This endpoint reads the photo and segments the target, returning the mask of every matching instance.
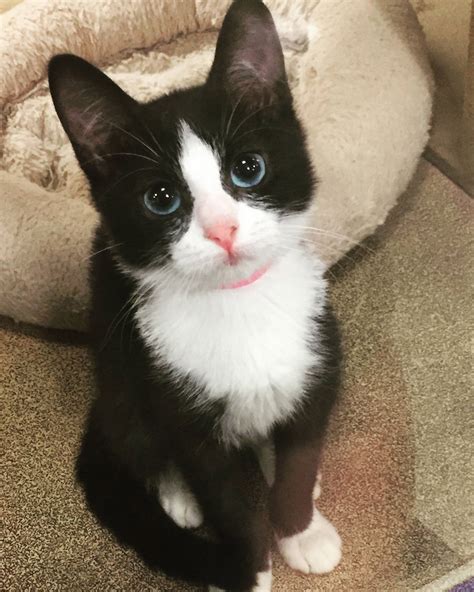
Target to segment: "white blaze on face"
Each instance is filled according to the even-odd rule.
[[[304,216],[297,214],[281,218],[275,211],[265,207],[261,202],[254,202],[249,199],[235,199],[223,185],[222,180],[223,173],[221,160],[215,149],[195,132],[185,120],[179,123],[180,151],[178,159],[182,175],[189,189],[193,202],[193,210],[188,229],[172,246],[172,261],[170,268],[176,276],[192,284],[211,289],[243,280],[276,261],[282,255],[297,247],[299,231],[290,226],[304,223]]]
[[[269,262],[280,248],[278,237],[279,233],[278,216],[274,213],[243,200],[236,200],[224,187],[221,180],[222,170],[219,156],[210,144],[196,134],[186,122],[182,121],[180,125],[180,145],[179,164],[183,177],[189,188],[193,201],[193,211],[188,229],[172,248],[173,267],[186,277],[199,278],[211,287],[242,279],[252,274],[259,268]]]
[[[186,122],[182,122],[181,133],[181,152],[179,161],[183,176],[194,198],[194,214],[197,222],[202,229],[205,236],[211,228],[226,225],[238,227],[238,220],[237,203],[224,189],[222,185],[219,158],[209,144],[195,134]]]

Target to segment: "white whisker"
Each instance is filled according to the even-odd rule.
[[[82,259],[82,261],[90,260],[91,259],[97,255],[104,252],[115,248],[123,245],[123,243],[115,243],[93,253]]]

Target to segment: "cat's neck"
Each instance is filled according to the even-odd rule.
[[[140,333],[159,369],[165,367],[174,375],[187,378],[187,387],[180,386],[182,396],[190,397],[198,406],[210,400],[225,400],[225,438],[230,441],[245,436],[260,437],[266,434],[272,424],[289,416],[302,396],[304,383],[309,372],[320,364],[318,319],[324,315],[326,284],[323,274],[323,266],[307,253],[294,251],[289,253],[274,263],[259,279],[248,286],[233,290],[180,291],[170,283],[156,287],[135,314]]]

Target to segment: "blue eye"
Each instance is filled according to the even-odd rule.
[[[178,191],[165,183],[158,183],[146,191],[143,198],[146,208],[156,215],[164,216],[174,213],[181,206],[181,197]]]
[[[266,169],[264,160],[262,156],[256,153],[245,153],[238,156],[234,162],[231,169],[231,179],[234,185],[241,188],[249,188],[258,185],[262,180],[264,178]]]

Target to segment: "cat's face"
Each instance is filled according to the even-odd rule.
[[[149,277],[155,273],[165,278],[178,278],[189,287],[212,288],[239,286],[258,277],[281,256],[295,248],[304,232],[305,216],[313,189],[313,178],[303,133],[293,111],[280,44],[270,14],[259,0],[236,0],[224,21],[210,75],[203,86],[175,93],[144,105],[138,104],[93,66],[73,56],[58,56],[50,64],[50,88],[56,108],[82,167],[89,179],[94,199],[122,267],[138,277]]]

